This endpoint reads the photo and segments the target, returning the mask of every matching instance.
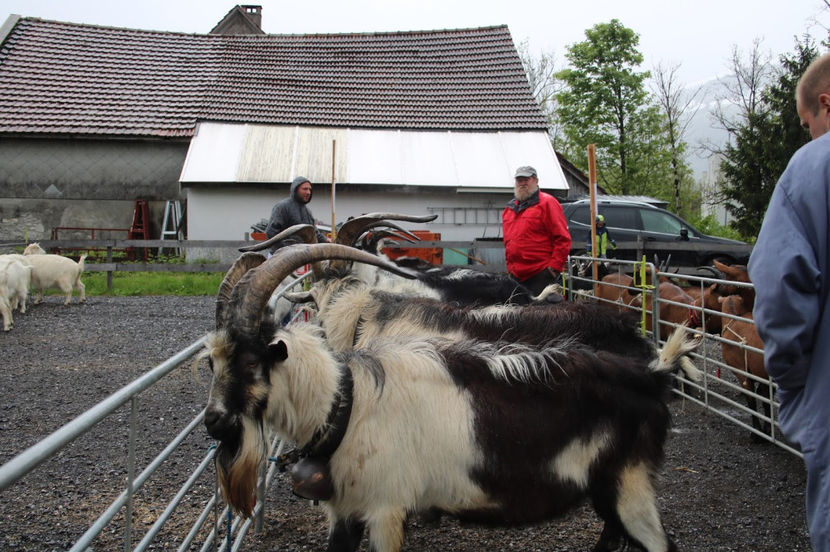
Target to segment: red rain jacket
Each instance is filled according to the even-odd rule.
[[[524,281],[549,267],[563,273],[571,245],[571,238],[561,205],[554,197],[539,190],[539,201],[517,212],[518,200],[512,200],[504,210],[502,214],[506,264],[508,271],[520,281]]]

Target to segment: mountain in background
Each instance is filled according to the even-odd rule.
[[[695,181],[699,182],[707,177],[712,149],[724,147],[728,139],[728,133],[718,126],[714,116],[715,108],[717,104],[726,93],[721,79],[714,79],[690,90],[690,94],[700,89],[697,105],[697,110],[689,123],[685,138],[688,145],[688,152],[687,159],[694,176]],[[731,110],[726,106],[727,112],[735,110],[734,106]]]

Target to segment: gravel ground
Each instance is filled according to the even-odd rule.
[[[14,330],[0,335],[3,362],[0,377],[0,464],[8,460],[211,330],[213,319],[213,297],[88,298],[87,304],[64,307],[55,296],[16,318]],[[682,551],[810,551],[804,513],[805,471],[801,459],[774,445],[753,443],[746,431],[692,403],[676,400],[671,404],[674,425],[658,490],[663,521]],[[0,493],[0,551],[67,550],[119,494],[125,481],[129,408],[128,404],[18,482]],[[429,551],[534,550],[559,551],[590,550],[602,527],[591,510],[584,506],[568,518],[541,525],[509,530],[462,526],[450,519],[428,523],[413,519],[407,526],[405,549]],[[204,406],[207,382],[204,368],[198,380],[187,362],[139,398],[137,465],[141,471]],[[249,536],[242,550],[324,550],[327,524],[322,509],[292,496],[282,474],[268,492],[264,531]],[[133,546],[141,539],[212,443],[200,426],[135,497]],[[154,542],[153,550],[175,550],[213,489],[212,477],[201,478]],[[93,550],[123,549],[123,513],[94,541]]]

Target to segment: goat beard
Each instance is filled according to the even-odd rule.
[[[245,517],[251,517],[256,503],[256,490],[259,467],[265,459],[266,453],[265,441],[261,425],[250,419],[244,417],[242,424],[241,445],[236,447],[219,444],[216,455],[217,476],[222,495],[226,501],[236,512]]]

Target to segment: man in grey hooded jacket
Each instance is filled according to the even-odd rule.
[[[780,425],[786,436],[800,445],[807,469],[807,521],[814,552],[830,552],[830,219],[830,53],[811,63],[799,82],[796,93],[797,109],[803,126],[808,129],[813,140],[800,148],[793,156],[773,192],[758,239],[749,262],[749,273],[756,290],[754,317],[760,337],[764,343],[765,363],[769,374],[779,387]]]
[[[302,176],[297,176],[291,183],[289,197],[277,202],[272,209],[266,232],[267,238],[271,238],[283,230],[297,224],[315,224],[314,218],[307,206],[312,196],[312,186],[309,180]],[[290,239],[280,241],[271,248],[271,253],[284,246],[297,242]],[[317,229],[317,242],[325,242],[330,241]]]

